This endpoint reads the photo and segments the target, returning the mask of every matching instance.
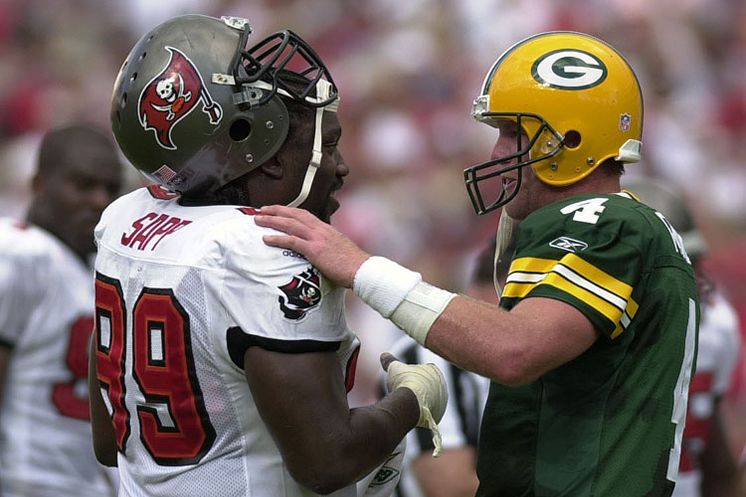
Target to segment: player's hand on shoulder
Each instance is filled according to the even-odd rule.
[[[302,254],[330,280],[339,286],[351,288],[357,271],[370,256],[347,237],[306,210],[277,205],[261,207],[261,213],[254,217],[257,225],[274,229],[286,233],[282,235],[264,235],[263,240],[267,245],[289,249]]]
[[[445,378],[441,370],[434,364],[430,363],[426,364],[408,365],[396,359],[392,354],[386,352],[381,355],[381,363],[383,368],[387,373],[387,386],[390,392],[398,388],[408,388],[415,394],[420,408],[420,414],[417,426],[430,429],[433,434],[434,451],[432,456],[437,457],[442,449],[441,436],[437,425],[443,417],[447,406],[448,396]]]

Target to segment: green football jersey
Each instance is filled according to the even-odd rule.
[[[501,300],[501,306],[509,310],[524,298],[541,297],[560,300],[578,309],[594,324],[601,337],[583,354],[525,386],[509,387],[492,382],[482,421],[478,455],[479,497],[653,497],[670,496],[678,470],[689,383],[694,365],[699,317],[699,307],[694,274],[680,237],[664,217],[625,193],[575,196],[536,210],[519,224],[515,251]]]

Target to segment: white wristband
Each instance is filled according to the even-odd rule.
[[[391,317],[391,321],[413,338],[420,344],[424,346],[429,331],[435,321],[445,309],[449,302],[457,295],[424,282],[420,282],[410,291],[400,305],[396,308]]]
[[[356,272],[353,283],[353,292],[385,318],[389,318],[397,307],[403,302],[407,295],[422,279],[421,275],[383,257],[375,256],[366,260]]]

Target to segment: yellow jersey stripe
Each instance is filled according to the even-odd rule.
[[[539,274],[546,274],[552,271],[557,271],[557,265],[560,264],[570,269],[592,285],[602,290],[598,291],[594,290],[600,296],[619,305],[623,309],[633,290],[631,286],[599,269],[574,254],[568,254],[560,260],[526,257],[514,260],[511,265],[506,283],[516,282],[525,283],[535,281]],[[531,275],[525,273],[537,273]],[[613,296],[606,294],[610,292]]]
[[[508,273],[519,272],[548,273],[559,261],[552,259],[548,259],[528,257],[524,257],[512,261]]]
[[[560,263],[570,268],[588,280],[614,294],[626,300],[631,296],[632,290],[631,286],[601,270],[574,254],[568,254],[561,259]]]
[[[560,274],[578,286],[583,288],[616,307],[621,311],[623,311],[627,304],[626,299],[620,297],[613,293],[608,291],[604,288],[599,286],[594,282],[585,278],[562,264],[558,264],[553,270],[553,272]]]
[[[611,304],[590,291],[580,286],[569,280],[563,275],[559,273],[552,273],[546,277],[542,283],[549,285],[564,291],[584,302],[602,314],[613,323],[619,323],[623,314],[623,310]]]
[[[636,313],[639,306],[631,297],[632,287],[602,271],[573,254],[567,254],[561,261],[527,257],[513,260],[503,293],[505,298],[523,298],[539,285],[546,284],[564,291],[588,304],[616,325],[610,338],[615,338],[622,333]]]
[[[567,279],[565,275],[559,272],[552,272],[544,276],[540,282],[532,283],[508,283],[503,292],[503,297],[510,298],[523,298],[539,285],[546,284],[564,291],[572,295],[585,302],[605,316],[613,322],[618,322],[621,318],[623,310],[617,307],[595,294],[572,281]]]

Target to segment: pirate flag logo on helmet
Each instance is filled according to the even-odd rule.
[[[159,145],[164,148],[171,150],[178,149],[172,140],[171,134],[173,127],[185,117],[201,102],[203,112],[209,117],[210,124],[215,125],[219,124],[223,114],[220,105],[214,101],[205,86],[203,79],[192,61],[183,53],[174,47],[166,46],[171,55],[170,59],[165,68],[146,85],[140,95],[138,105],[140,122],[145,130],[153,130]]]
[[[293,276],[290,282],[278,288],[284,293],[278,298],[280,306],[285,318],[296,320],[302,319],[311,308],[318,305],[321,300],[320,278],[317,268],[310,267],[300,274]]]

